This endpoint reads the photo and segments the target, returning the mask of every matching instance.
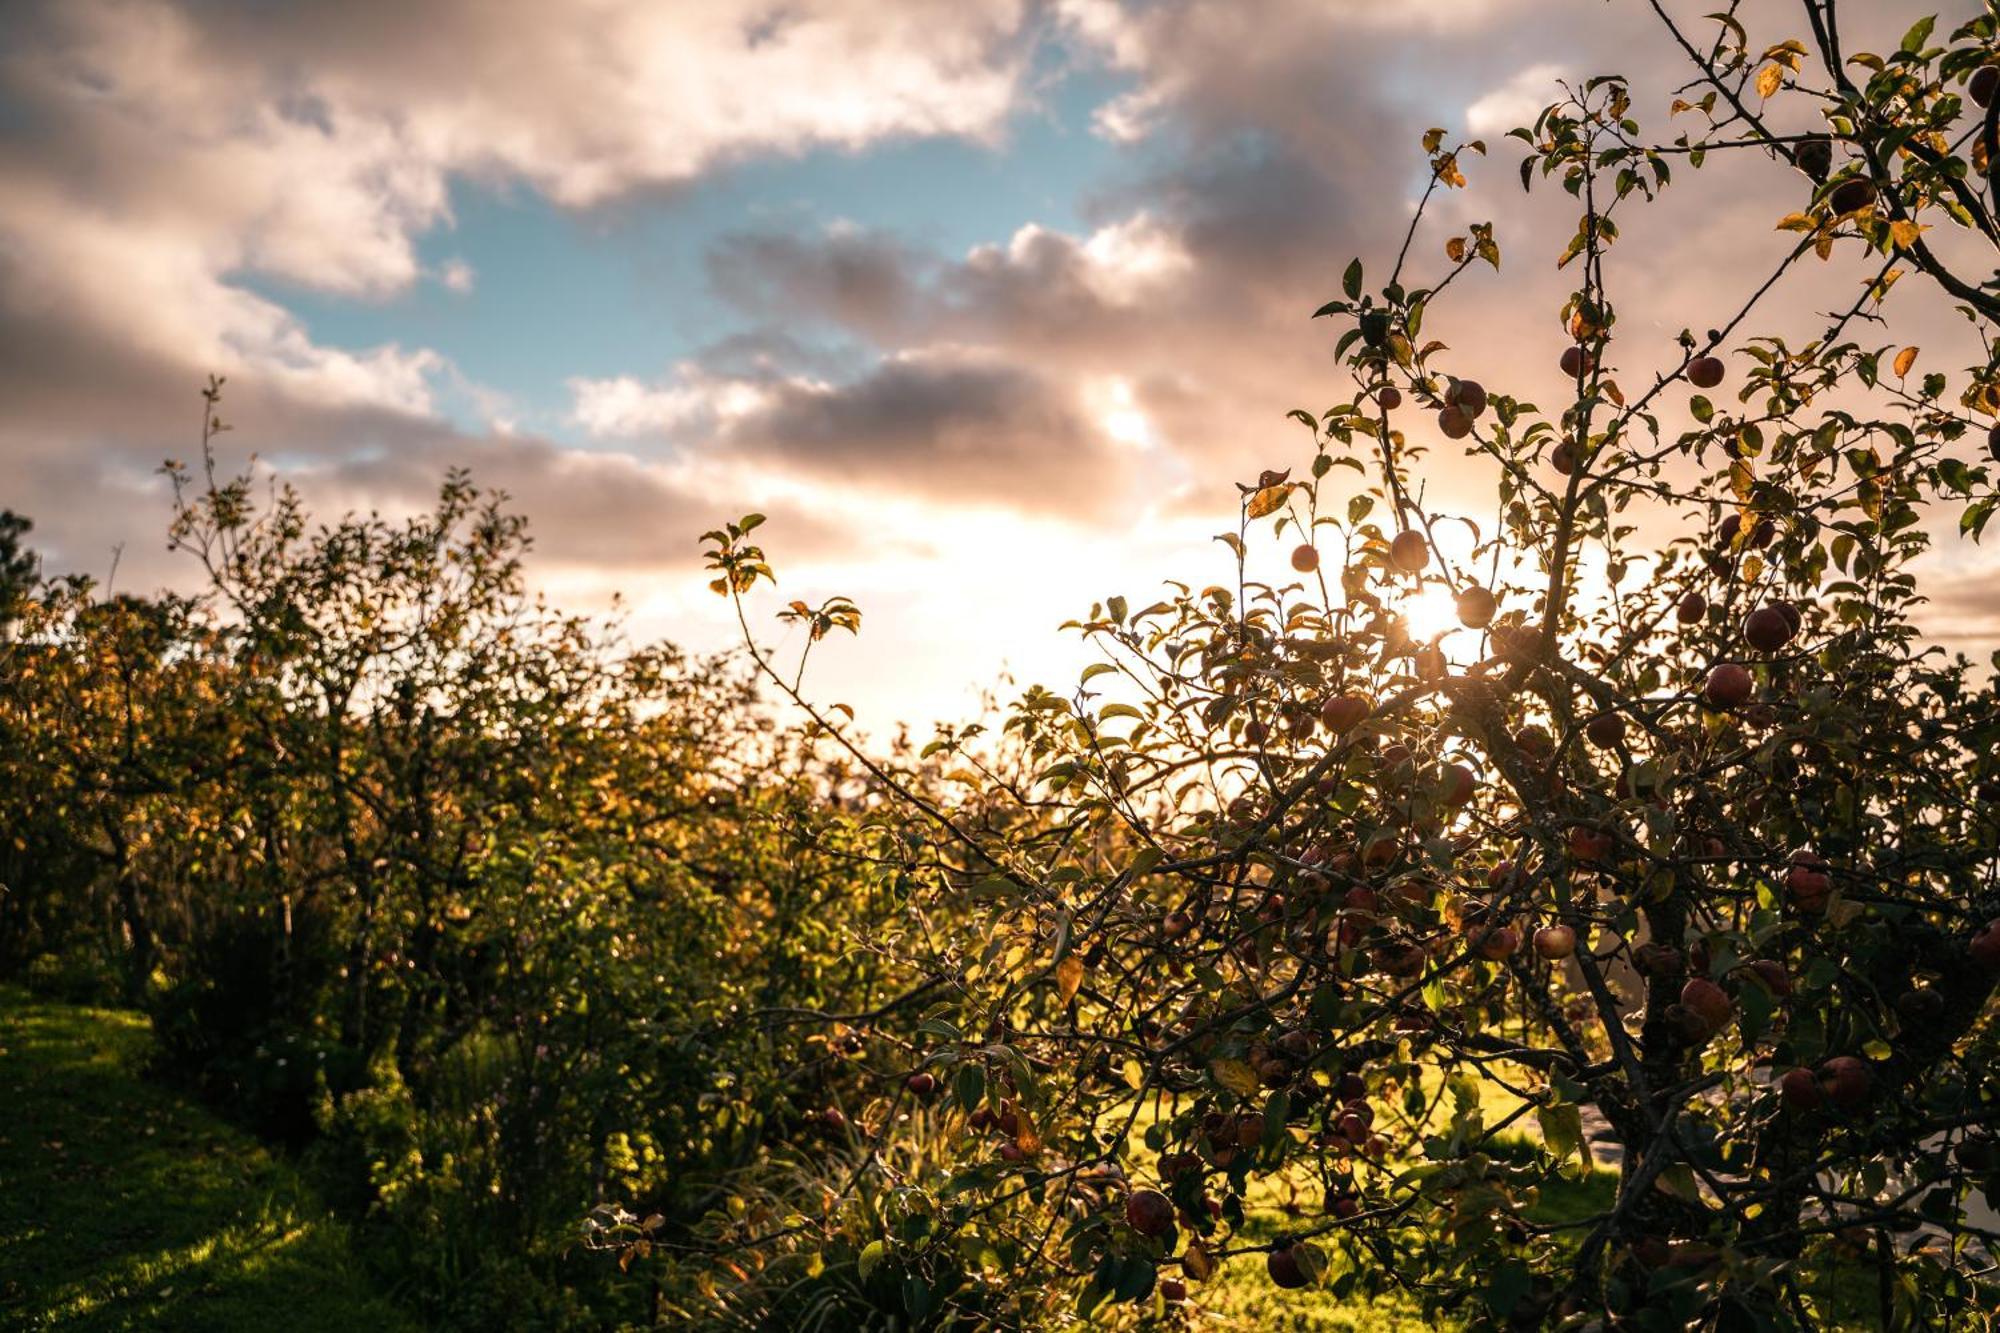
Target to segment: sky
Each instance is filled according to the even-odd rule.
[[[0,504],[32,516],[46,567],[114,577],[123,592],[188,584],[194,571],[166,549],[164,460],[194,453],[206,375],[228,376],[223,464],[257,464],[299,487],[320,514],[421,509],[453,465],[507,491],[531,521],[533,582],[566,608],[594,612],[622,594],[630,633],[716,649],[735,631],[699,566],[701,532],[755,510],[785,599],[848,594],[864,608],[863,635],[817,649],[809,693],[854,707],[871,730],[971,715],[983,691],[1073,680],[1080,648],[1056,626],[1113,592],[1149,601],[1165,578],[1222,579],[1239,481],[1311,458],[1288,412],[1351,398],[1325,325],[1310,320],[1352,256],[1385,271],[1425,180],[1419,137],[1431,125],[1490,144],[1413,251],[1437,275],[1445,235],[1493,220],[1504,260],[1430,321],[1463,374],[1548,402],[1558,393],[1556,308],[1571,284],[1552,262],[1576,219],[1561,191],[1522,192],[1507,131],[1555,98],[1558,81],[1616,72],[1634,79],[1636,113],[1659,130],[1685,68],[1644,0],[1259,0],[984,0],[658,3],[654,0],[10,0],[0,27]],[[1804,178],[1767,161],[1713,165],[1628,226],[1611,273],[1635,370],[1672,360],[1674,333],[1716,325],[1786,244],[1771,222],[1803,203]],[[2000,639],[2000,581],[1986,552],[1949,540],[1929,560],[1927,629],[1947,646],[1985,653]],[[1804,335],[1861,273],[1842,256],[1773,295],[1763,326]],[[1884,0],[1848,12],[1851,46],[1887,46],[1921,12],[1953,25],[1975,9]],[[1881,335],[1924,344],[1926,369],[1963,366],[1966,333],[1934,307]],[[1428,497],[1471,514],[1492,507],[1487,478],[1439,452]],[[1803,35],[1795,4],[1761,0],[1744,8],[1757,42]],[[763,641],[796,652],[768,596],[755,621]]]

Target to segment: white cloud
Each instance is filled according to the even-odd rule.
[[[1557,99],[1557,81],[1565,72],[1562,67],[1549,63],[1538,63],[1520,71],[1505,83],[1489,91],[1471,103],[1466,109],[1466,123],[1472,134],[1499,135],[1519,126],[1530,124],[1542,109]]]

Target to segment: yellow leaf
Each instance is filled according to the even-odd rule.
[[[1261,1084],[1257,1073],[1245,1062],[1233,1059],[1217,1058],[1210,1063],[1210,1071],[1221,1085],[1238,1096],[1247,1098],[1255,1094]]]
[[[1464,237],[1452,237],[1446,243],[1446,253],[1449,260],[1455,263],[1462,262],[1466,251],[1466,243]]]
[[[1890,222],[1891,239],[1898,248],[1907,249],[1913,246],[1926,228],[1908,219],[1903,219]]]
[[[1058,962],[1055,970],[1059,995],[1062,1003],[1067,1004],[1072,1000],[1079,988],[1084,975],[1084,966],[1080,957],[1072,954]]]
[[[1903,349],[1899,352],[1893,364],[1894,373],[1899,378],[1906,377],[1916,361],[1919,350],[1915,345]]]
[[[1249,519],[1257,519],[1273,513],[1284,505],[1289,497],[1290,484],[1283,484],[1262,488],[1251,498],[1246,515]]]
[[[1784,75],[1784,68],[1776,63],[1764,67],[1759,73],[1756,80],[1756,88],[1760,97],[1768,100],[1781,86]]]

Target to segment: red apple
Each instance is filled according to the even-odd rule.
[[[1326,701],[1321,710],[1321,722],[1331,732],[1337,735],[1347,733],[1369,716],[1373,707],[1372,701],[1365,696],[1357,694],[1345,694]]]
[[[1727,992],[1714,982],[1704,977],[1693,977],[1686,982],[1680,995],[1680,1003],[1700,1019],[1711,1033],[1720,1031],[1729,1021],[1734,1012],[1734,1004]]]
[[[1153,1189],[1139,1189],[1130,1194],[1125,1202],[1125,1217],[1132,1229],[1143,1235],[1154,1237],[1162,1235],[1174,1225],[1174,1206],[1165,1194]]]
[[[1187,1297],[1187,1286],[1183,1280],[1176,1278],[1162,1278],[1158,1284],[1158,1290],[1164,1302],[1171,1304],[1184,1303]]]
[[[1983,966],[1992,969],[2000,969],[2000,918],[1996,918],[1972,938],[1968,946],[1972,957]]]
[[[1558,924],[1544,927],[1536,931],[1532,941],[1538,955],[1549,961],[1557,961],[1571,957],[1576,949],[1576,932],[1571,926]]]
[[[912,1094],[921,1099],[929,1098],[936,1089],[937,1083],[934,1075],[926,1071],[920,1071],[910,1075],[906,1080],[906,1087]]]
[[[1788,1071],[1779,1081],[1780,1098],[1787,1109],[1797,1111],[1808,1111],[1817,1108],[1825,1098],[1819,1082],[1810,1070],[1803,1068],[1795,1068]]]
[[[1721,383],[1725,374],[1725,365],[1717,356],[1705,355],[1690,362],[1687,368],[1687,378],[1692,385],[1701,389],[1712,389]]]
[[[1550,454],[1550,463],[1560,475],[1566,476],[1573,475],[1577,470],[1580,460],[1580,452],[1572,441],[1565,439],[1557,444]]]
[[[1309,544],[1300,544],[1291,553],[1290,562],[1294,570],[1303,573],[1312,573],[1319,567],[1319,555],[1316,549]]]
[[[1519,932],[1510,925],[1475,930],[1470,937],[1470,942],[1477,953],[1489,960],[1501,960],[1511,955],[1518,949],[1520,941]]]
[[[1626,725],[1621,713],[1610,712],[1597,715],[1586,725],[1585,732],[1590,742],[1602,748],[1609,748],[1616,745],[1625,737]]]
[[[1475,779],[1471,770],[1461,764],[1451,764],[1444,767],[1439,798],[1444,805],[1452,807],[1462,807],[1472,799],[1475,789]]]
[[[1384,385],[1375,393],[1376,400],[1382,408],[1392,410],[1401,405],[1402,397],[1399,389],[1392,385]]]
[[[1430,554],[1427,542],[1423,534],[1413,530],[1406,530],[1396,536],[1390,545],[1390,559],[1395,568],[1405,573],[1417,573],[1429,564]]]
[[[1576,379],[1588,373],[1591,367],[1591,357],[1585,349],[1577,344],[1563,350],[1559,360],[1559,367],[1564,376],[1571,379]]]
[[[1474,419],[1482,415],[1488,404],[1488,395],[1480,383],[1469,378],[1450,381],[1443,398],[1448,405],[1457,407]]]
[[[1723,663],[1713,668],[1706,682],[1704,693],[1710,705],[1718,709],[1731,709],[1743,703],[1751,696],[1755,681],[1748,669],[1736,663]]]
[[[1473,423],[1470,415],[1457,406],[1448,405],[1440,409],[1437,418],[1439,429],[1448,439],[1462,439],[1471,433]]]
[[[1802,851],[1794,854],[1787,871],[1785,883],[1789,893],[1802,910],[1815,912],[1824,908],[1831,886],[1830,877],[1824,859],[1811,852]]]
[[[1777,605],[1766,605],[1753,610],[1743,621],[1743,635],[1752,647],[1767,653],[1777,652],[1789,643],[1797,629],[1792,621]]]
[[[1305,1287],[1308,1281],[1306,1269],[1294,1247],[1288,1246],[1271,1250],[1267,1256],[1267,1272],[1273,1283],[1282,1288],[1295,1289]]]
[[[1872,207],[1877,197],[1876,189],[1872,182],[1863,177],[1855,176],[1844,181],[1834,189],[1829,198],[1829,205],[1835,215],[1844,216]]]
[[[1837,1056],[1823,1063],[1819,1070],[1820,1087],[1830,1102],[1842,1110],[1854,1110],[1866,1102],[1872,1090],[1873,1073],[1868,1063],[1854,1056]]]
[[[1757,959],[1747,965],[1749,971],[1754,978],[1775,996],[1784,997],[1792,995],[1793,985],[1788,972],[1782,963],[1769,959]]]
[[[1567,848],[1572,859],[1583,862],[1593,862],[1601,860],[1611,852],[1615,841],[1611,834],[1595,829],[1579,825],[1570,827],[1567,837]]]
[[[1967,91],[1972,100],[1983,109],[1991,104],[1996,90],[1996,86],[2000,86],[2000,66],[1986,64],[1975,70],[1967,82]]]
[[[1700,592],[1689,592],[1680,601],[1676,610],[1676,616],[1679,622],[1685,625],[1697,623],[1703,619],[1707,610],[1706,598]]]
[[[1462,624],[1470,628],[1483,628],[1490,623],[1497,610],[1497,601],[1493,593],[1486,588],[1474,585],[1465,589],[1458,594],[1456,601],[1457,614]]]

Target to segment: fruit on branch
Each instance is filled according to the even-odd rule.
[[[1183,1304],[1187,1298],[1187,1287],[1184,1280],[1176,1278],[1162,1278],[1158,1284],[1158,1291],[1163,1301],[1168,1304]]]
[[[1976,962],[1989,969],[2000,969],[2000,917],[1990,922],[1970,940],[1968,947],[1970,954]]]
[[[1547,759],[1553,752],[1553,741],[1546,729],[1536,724],[1530,724],[1517,731],[1512,739],[1516,748],[1529,757],[1538,761]]]
[[[1373,703],[1367,696],[1350,693],[1330,698],[1322,707],[1320,717],[1321,723],[1331,732],[1337,735],[1345,734],[1366,719],[1372,711]]]
[[[1390,547],[1390,559],[1395,568],[1406,573],[1418,573],[1428,565],[1430,558],[1429,546],[1423,534],[1415,530],[1406,530],[1399,533],[1393,540]]]
[[[1816,912],[1823,909],[1830,893],[1831,883],[1825,860],[1812,852],[1800,851],[1793,855],[1786,873],[1785,886],[1792,899],[1803,911]]]
[[[1996,425],[1989,430],[1987,440],[1988,452],[1996,461],[2000,461],[2000,425]]]
[[[1573,927],[1561,924],[1538,928],[1533,938],[1533,946],[1538,955],[1547,961],[1559,961],[1574,956],[1577,940],[1576,933]]]
[[[1613,848],[1615,841],[1610,833],[1581,825],[1575,825],[1569,829],[1567,837],[1567,849],[1572,860],[1583,862],[1597,862],[1609,855]]]
[[[1793,150],[1793,160],[1796,166],[1816,182],[1824,182],[1832,168],[1832,143],[1826,136],[1812,136],[1796,144]]]
[[[1458,618],[1465,627],[1477,629],[1485,627],[1491,622],[1497,610],[1497,600],[1492,592],[1482,586],[1474,585],[1459,592],[1456,599],[1456,607]]]
[[[1564,439],[1555,446],[1550,455],[1551,464],[1560,475],[1567,476],[1574,474],[1580,463],[1580,452],[1572,441]]]
[[[1448,405],[1440,409],[1437,419],[1439,430],[1449,439],[1463,439],[1471,433],[1473,424],[1471,416],[1457,406]]]
[[[1520,933],[1512,926],[1477,927],[1468,935],[1468,941],[1473,950],[1483,958],[1497,961],[1510,956],[1518,950],[1520,943]]]
[[[1779,1095],[1784,1106],[1790,1110],[1803,1112],[1818,1108],[1824,1100],[1824,1094],[1819,1081],[1810,1070],[1800,1067],[1787,1071],[1779,1081]]]
[[[1722,360],[1712,355],[1705,355],[1690,362],[1686,369],[1687,378],[1694,387],[1706,390],[1714,388],[1721,383],[1725,375],[1725,366]]]
[[[1140,1189],[1132,1192],[1127,1198],[1125,1205],[1126,1220],[1135,1232],[1151,1237],[1157,1237],[1166,1233],[1174,1224],[1174,1206],[1166,1195],[1154,1189]]]
[[[1580,345],[1572,345],[1564,350],[1559,360],[1559,366],[1563,375],[1571,379],[1577,379],[1588,373],[1592,366],[1592,360],[1588,352]]]
[[[1244,732],[1245,741],[1252,746],[1262,746],[1268,738],[1268,726],[1260,719],[1253,718],[1246,724]]]
[[[1712,670],[1705,684],[1704,695],[1709,704],[1716,709],[1729,709],[1739,706],[1750,697],[1754,684],[1753,677],[1746,667],[1734,663],[1722,663]]]
[[[1705,617],[1707,610],[1707,600],[1700,592],[1689,592],[1679,602],[1676,609],[1676,618],[1683,626],[1697,623]]]
[[[1309,1281],[1307,1266],[1294,1244],[1272,1249],[1267,1255],[1266,1263],[1267,1273],[1274,1284],[1282,1288],[1293,1289],[1303,1288]]]
[[[935,1076],[927,1071],[918,1071],[910,1075],[906,1080],[906,1087],[912,1094],[921,1099],[927,1099],[936,1091],[937,1083]]]
[[[1818,1070],[1819,1084],[1828,1101],[1839,1109],[1852,1111],[1865,1103],[1872,1092],[1873,1070],[1867,1062],[1855,1056],[1836,1056],[1823,1063]]]
[[[1480,382],[1467,379],[1456,379],[1449,382],[1444,395],[1445,405],[1459,408],[1469,417],[1475,419],[1484,413],[1488,404],[1488,396]]]
[[[1778,652],[1790,642],[1798,628],[1791,617],[1778,604],[1766,604],[1750,612],[1743,622],[1743,635],[1752,647],[1767,653]]]
[[[1835,216],[1845,216],[1872,207],[1877,197],[1876,188],[1872,181],[1859,175],[1847,179],[1835,188],[1829,197],[1829,205]]]
[[[1649,941],[1635,947],[1632,952],[1633,967],[1643,976],[1661,978],[1680,976],[1685,970],[1686,965],[1682,952],[1673,946],[1654,941]]]
[[[1606,712],[1592,718],[1585,728],[1585,734],[1592,743],[1602,748],[1611,748],[1624,739],[1626,726],[1623,716],[1616,712]]]
[[[1967,82],[1967,91],[1973,101],[1982,108],[1990,106],[1994,97],[1996,86],[2000,86],[2000,66],[1986,64],[1975,70]]]
[[[1706,977],[1693,977],[1686,982],[1680,996],[1680,1004],[1704,1023],[1709,1035],[1718,1032],[1727,1024],[1734,1012],[1734,1002],[1724,989]]]
[[[1312,573],[1319,568],[1320,558],[1316,548],[1309,544],[1301,544],[1292,551],[1290,561],[1293,569],[1301,573]]]
[[[1400,406],[1402,400],[1402,396],[1399,389],[1393,385],[1384,385],[1375,392],[1376,402],[1384,409],[1392,410]]]
[[[1439,800],[1444,805],[1455,808],[1464,806],[1472,799],[1476,786],[1475,777],[1469,768],[1459,764],[1449,764],[1443,771]]]
[[[1785,997],[1792,995],[1793,986],[1790,976],[1783,964],[1774,959],[1758,959],[1747,963],[1747,969],[1751,976],[1774,996]]]

